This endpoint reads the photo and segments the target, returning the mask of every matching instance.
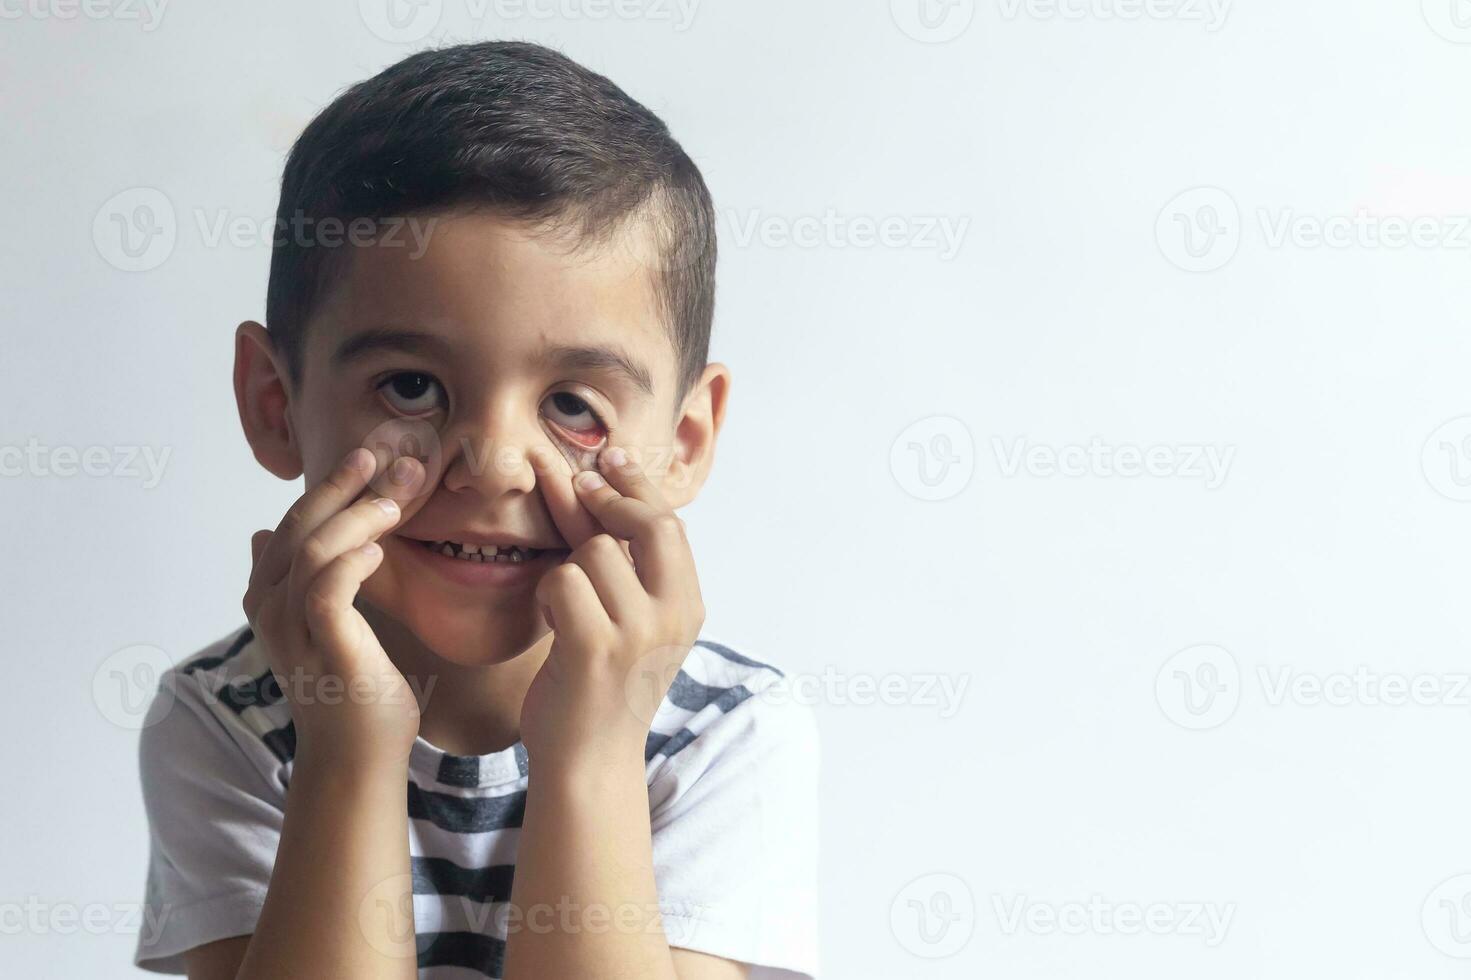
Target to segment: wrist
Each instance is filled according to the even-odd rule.
[[[635,747],[612,746],[604,744],[569,749],[555,753],[532,755],[527,759],[532,781],[545,785],[550,784],[570,790],[587,789],[595,793],[603,788],[629,784],[635,782],[644,786],[646,767],[642,745]]]
[[[344,744],[341,740],[315,738],[299,736],[293,760],[294,779],[305,775],[317,780],[365,787],[378,785],[403,787],[407,782],[409,751],[392,751],[370,745]]]

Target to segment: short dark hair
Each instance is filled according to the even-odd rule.
[[[580,242],[605,240],[635,217],[647,225],[654,288],[676,357],[680,398],[705,368],[714,309],[715,221],[709,191],[696,167],[659,118],[605,77],[546,47],[521,42],[482,42],[422,51],[347,89],[311,121],[294,144],[284,170],[267,294],[266,328],[284,354],[293,381],[299,381],[306,323],[340,267],[344,249],[317,247],[278,230],[304,222],[397,218],[458,208],[486,208],[509,217],[569,228]]]

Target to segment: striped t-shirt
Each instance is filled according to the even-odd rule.
[[[753,978],[816,977],[817,739],[812,712],[795,697],[783,672],[702,636],[686,658],[655,717],[645,748],[655,874],[661,914],[670,945],[753,964]],[[260,648],[247,628],[206,648],[165,674],[143,732],[139,754],[151,841],[145,903],[158,928],[139,941],[136,964],[155,972],[184,973],[183,952],[204,943],[253,932],[265,897],[282,825],[295,744],[291,715]],[[528,756],[520,743],[484,756],[452,756],[419,738],[409,758],[408,807],[416,949],[420,979],[501,977],[510,891],[528,783]]]

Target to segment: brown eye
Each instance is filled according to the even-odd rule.
[[[446,402],[443,387],[435,378],[422,372],[399,372],[384,380],[378,388],[387,402],[397,411],[406,415],[421,415],[445,406]]]
[[[543,415],[565,432],[570,440],[584,447],[594,447],[606,437],[607,431],[602,421],[585,400],[569,392],[556,392],[546,398],[541,407]]]

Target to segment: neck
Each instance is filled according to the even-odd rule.
[[[508,661],[489,665],[466,666],[448,661],[430,650],[406,627],[363,602],[359,607],[391,660],[412,688],[420,709],[419,735],[435,746],[453,755],[483,755],[509,747],[519,739],[521,705],[532,681],[547,658],[554,635],[549,632],[539,637],[531,646]]]

